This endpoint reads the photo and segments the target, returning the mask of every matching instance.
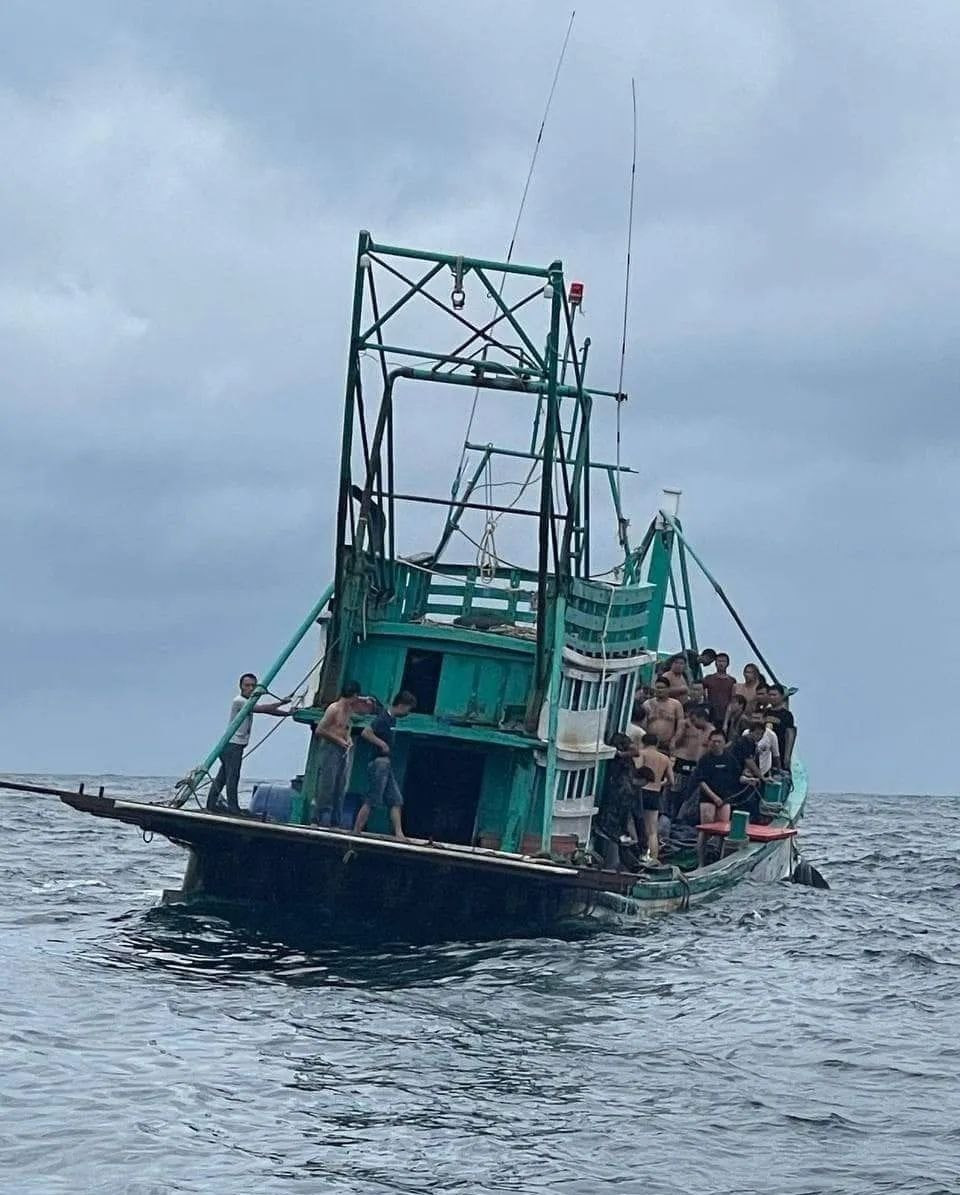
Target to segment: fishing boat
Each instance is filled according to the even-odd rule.
[[[698,647],[690,580],[691,564],[702,570],[745,634],[747,629],[683,533],[676,491],[669,491],[636,544],[621,502],[621,479],[633,470],[618,459],[623,388],[596,390],[585,381],[591,340],[580,336],[584,286],[566,280],[559,260],[538,267],[379,244],[362,231],[357,247],[335,519],[333,578],[219,740],[166,804],[151,804],[84,790],[57,793],[74,810],[134,826],[187,848],[188,860],[181,889],[166,894],[167,902],[255,903],[306,917],[325,932],[376,931],[399,937],[553,933],[575,926],[623,925],[713,898],[746,878],[779,881],[796,872],[798,830],[808,785],[802,762],[764,781],[762,820],[706,828],[715,851],[706,861],[683,851],[659,863],[612,866],[598,839],[597,814],[616,735],[627,730],[636,692],[654,677],[672,613],[682,651],[697,669]],[[308,698],[293,716],[309,740],[303,774],[286,798],[236,815],[204,808],[203,793],[220,753],[305,637],[318,628],[325,646],[308,679]],[[321,763],[323,740],[312,731],[350,681],[385,704],[401,689],[416,697],[415,710],[397,723],[391,767],[403,796],[404,841],[390,834],[385,811],[376,809],[363,833],[353,832],[353,814],[330,826]],[[422,434],[414,476],[429,478],[449,448],[431,449],[429,428],[458,398],[471,414],[450,495],[400,483],[397,445],[414,419]],[[501,404],[503,442],[470,438],[476,411],[489,398]],[[597,417],[617,426],[615,462],[593,460],[590,436]],[[361,801],[374,748],[355,737],[348,788]],[[495,546],[507,523],[526,528],[512,543],[528,560],[503,559]],[[598,529],[605,521],[617,558],[595,565]],[[526,471],[499,502],[498,465]],[[606,483],[606,518],[593,482]]]

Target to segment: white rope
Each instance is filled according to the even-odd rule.
[[[481,537],[476,559],[479,577],[487,583],[495,578],[499,564],[497,553],[495,537],[497,526],[497,521],[492,512],[488,510],[485,526]],[[491,463],[489,455],[485,464],[484,495],[486,505],[491,507],[493,498],[493,488]]]

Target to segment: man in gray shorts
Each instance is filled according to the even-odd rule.
[[[370,711],[373,706],[371,699],[360,695],[359,686],[356,682],[350,682],[344,686],[341,697],[328,706],[321,721],[315,726],[314,735],[321,740],[317,757],[318,777],[313,822],[318,825],[322,824],[323,811],[329,810],[329,825],[333,828],[341,828],[344,798],[349,780],[352,751],[351,725],[353,716]]]
[[[392,754],[396,721],[410,714],[416,706],[416,698],[409,691],[401,691],[396,696],[388,709],[383,709],[363,731],[361,737],[373,746],[379,754],[373,759],[368,768],[369,787],[367,797],[358,811],[354,829],[355,834],[363,831],[372,808],[387,807],[395,838],[405,840],[401,822],[403,797],[392,769]]]

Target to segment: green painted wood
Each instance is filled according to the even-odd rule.
[[[504,720],[508,707],[524,704],[531,677],[531,663],[527,657],[502,657],[495,660],[476,654],[449,653],[444,659],[436,705],[437,717],[464,717],[497,726]]]
[[[506,609],[501,610],[487,606],[478,606],[471,608],[470,604],[456,605],[431,602],[426,605],[425,613],[440,614],[456,617],[460,617],[469,614],[477,615],[486,614],[502,618],[504,622],[519,622],[531,624],[536,622],[536,617],[532,612],[518,611],[510,618],[506,617],[507,613]]]
[[[569,628],[575,628],[582,634],[596,631],[598,639],[603,632],[624,632],[636,630],[646,626],[649,620],[649,610],[645,607],[640,608],[631,608],[627,611],[611,612],[610,616],[589,613],[580,610],[567,609],[566,624]]]
[[[647,639],[645,635],[638,635],[633,632],[609,633],[601,644],[599,637],[581,635],[573,631],[568,631],[566,638],[567,644],[572,648],[588,656],[613,655],[634,655],[646,649]]]
[[[520,731],[514,732],[491,727],[454,724],[431,715],[411,714],[396,726],[396,734],[443,739],[458,738],[472,745],[485,744],[491,747],[501,747],[524,751],[543,750],[547,744],[537,738]],[[322,708],[308,707],[295,713],[292,720],[305,725],[314,724],[322,718],[324,712]],[[357,718],[354,727],[359,728],[368,722],[370,718]]]
[[[573,577],[570,582],[570,605],[577,608],[583,603],[593,603],[604,610],[610,603],[614,608],[624,605],[647,604],[653,596],[654,587],[646,583],[613,587],[581,578]]]
[[[658,529],[652,535],[647,576],[647,581],[653,590],[649,610],[649,617],[647,631],[648,645],[653,650],[658,650],[662,632],[663,620],[667,597],[674,540],[673,534],[665,525],[662,530]],[[646,676],[648,680],[652,669],[648,669]]]
[[[428,646],[424,641],[435,640],[438,645],[437,650],[476,648],[494,655],[503,652],[511,652],[532,655],[535,649],[533,642],[527,639],[436,623],[422,624],[384,621],[371,628],[369,637],[380,636],[396,637],[417,641],[420,646]]]
[[[559,707],[559,696],[562,682],[564,627],[567,600],[560,594],[556,599],[554,611],[554,630],[550,662],[551,669],[548,683],[549,705],[546,762],[544,770],[544,792],[542,818],[540,829],[541,849],[548,850],[552,839],[553,804],[557,775],[557,731]]]
[[[433,582],[429,588],[430,595],[453,596],[464,596],[469,594],[472,599],[492,599],[506,604],[512,599],[515,604],[519,599],[531,603],[535,600],[535,591],[508,590],[474,584],[460,585],[446,585]]]

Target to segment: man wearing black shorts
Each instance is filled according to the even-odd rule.
[[[710,734],[707,754],[700,760],[693,775],[692,783],[699,798],[700,823],[729,822],[731,814],[731,800],[742,788],[740,780],[742,768],[737,759],[727,750],[724,735],[716,730]],[[705,836],[702,832],[698,838],[698,856],[702,865]]]

